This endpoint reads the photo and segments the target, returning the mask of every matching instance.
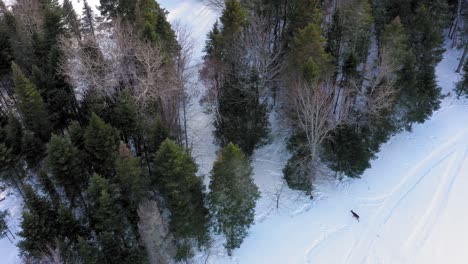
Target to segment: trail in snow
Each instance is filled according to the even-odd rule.
[[[278,210],[276,207],[276,194],[283,186],[282,169],[289,156],[286,147],[287,130],[282,126],[279,115],[273,111],[270,116],[272,130],[270,143],[256,150],[252,158],[256,183],[263,194],[257,204],[255,223],[240,249],[236,250],[232,258],[227,257],[222,247],[222,240],[216,242],[207,263],[413,263],[468,263],[468,253],[460,248],[468,243],[468,230],[463,223],[468,219],[468,210],[462,202],[468,198],[468,191],[462,187],[468,185],[468,176],[465,172],[468,165],[466,157],[468,146],[468,107],[466,102],[449,97],[443,100],[441,107],[425,124],[415,126],[412,132],[403,132],[382,146],[379,158],[372,162],[372,168],[366,171],[362,178],[357,180],[346,179],[342,182],[323,179],[318,183],[314,201],[299,192],[283,188]],[[213,142],[212,129],[212,116],[203,112],[203,108],[196,103],[192,109],[195,120],[191,127],[195,145],[201,146],[201,158],[197,159],[203,174],[207,174],[214,160],[217,147]],[[460,52],[447,46],[447,51],[437,70],[438,81],[444,95],[453,90],[454,84],[460,77],[454,72]],[[349,213],[350,208],[361,214],[361,222],[356,222]],[[187,6],[194,2],[188,1],[174,8],[181,10],[189,10]]]

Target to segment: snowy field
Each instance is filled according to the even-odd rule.
[[[272,133],[270,143],[257,150],[253,157],[255,180],[262,193],[256,209],[256,220],[241,248],[234,251],[233,257],[229,258],[222,247],[222,241],[215,241],[210,255],[198,256],[201,263],[235,263],[243,264],[348,263],[440,263],[463,264],[468,263],[468,205],[468,101],[454,99],[453,86],[459,77],[454,73],[460,53],[449,48],[437,69],[438,81],[445,95],[452,90],[452,96],[445,98],[440,109],[425,124],[415,125],[413,131],[401,133],[382,146],[382,150],[361,179],[346,179],[342,181],[320,180],[312,200],[298,192],[292,191],[282,184],[282,169],[289,156],[285,147],[286,132],[275,113],[271,113]],[[198,96],[202,87],[194,85],[194,99],[191,106],[190,135],[201,175],[208,175],[216,155],[217,146],[213,143],[212,126],[213,117],[198,104]],[[206,34],[218,16],[195,0],[161,0],[161,5],[170,11],[170,21],[178,20],[190,26],[198,44],[195,61],[199,61]],[[13,215],[9,218],[12,231],[18,231],[17,219],[20,215],[20,200],[11,195],[4,201],[0,202],[0,210],[9,209]],[[6,238],[0,241],[0,263],[18,263],[17,250]],[[359,223],[351,217],[351,208],[361,216]],[[276,193],[281,193],[279,206],[276,210]]]

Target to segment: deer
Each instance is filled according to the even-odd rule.
[[[360,216],[352,210],[349,212],[351,212],[353,217],[356,218],[356,219],[359,223],[359,220]]]

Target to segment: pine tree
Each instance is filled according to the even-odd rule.
[[[63,3],[63,13],[66,25],[67,25],[69,31],[73,34],[78,38],[81,39],[80,24],[76,13],[70,0],[64,0]]]
[[[28,255],[35,257],[42,257],[43,252],[47,252],[47,246],[59,236],[59,226],[57,213],[48,201],[36,193],[30,185],[25,185],[25,201],[26,209],[23,213],[21,224],[21,231],[18,233],[23,239],[17,244],[21,251]]]
[[[248,155],[252,154],[255,147],[262,143],[262,140],[268,135],[269,129],[269,123],[267,117],[267,106],[265,102],[262,102],[258,91],[258,77],[255,72],[251,72],[249,76],[244,76],[242,66],[235,66],[225,78],[222,88],[222,92],[218,100],[218,110],[219,116],[215,123],[215,134],[222,146],[226,146],[229,142],[233,142],[241,147]]]
[[[259,197],[259,192],[252,178],[253,172],[249,161],[239,148],[230,143],[223,149],[214,165],[211,175],[209,202],[211,211],[215,220],[215,232],[224,234],[226,241],[225,246],[230,256],[233,249],[240,247],[243,240],[247,235],[247,230],[253,222],[254,218],[254,212],[256,201]]]
[[[84,0],[83,5],[83,16],[81,20],[81,29],[84,33],[91,34],[94,38],[95,34],[95,28],[94,23],[95,25],[94,17],[94,13],[92,9],[86,0]]]
[[[293,69],[297,69],[301,72],[303,77],[308,81],[314,81],[325,78],[328,76],[332,69],[331,56],[325,52],[326,40],[321,36],[319,24],[310,23],[307,27],[298,30],[292,41],[291,54],[290,56]]]
[[[120,143],[119,155],[116,161],[116,177],[119,183],[122,196],[125,201],[129,215],[129,219],[135,223],[138,221],[136,211],[141,201],[145,198],[148,187],[148,180],[143,173],[140,160],[141,159],[133,157],[130,151],[124,143]]]
[[[231,38],[235,36],[240,33],[243,27],[247,25],[247,15],[246,11],[239,2],[238,0],[226,0],[225,4],[225,8],[222,15],[220,19],[222,23],[223,27],[222,33],[225,38]]]
[[[165,200],[167,207],[171,213],[170,217],[169,226],[170,231],[175,236],[178,248],[177,259],[181,260],[186,259],[191,256],[190,243],[192,239],[196,239],[199,245],[204,245],[207,238],[207,230],[208,212],[204,205],[204,195],[202,191],[202,182],[196,175],[197,168],[195,163],[191,157],[184,151],[184,149],[171,140],[167,139],[162,144],[154,160],[155,168],[155,174],[152,180],[152,186],[157,186]]]
[[[337,129],[330,138],[330,139],[325,142],[324,146],[324,150],[321,157],[325,164],[334,171],[338,173],[342,173],[347,176],[352,177],[359,177],[366,169],[370,167],[370,161],[374,156],[374,151],[371,150],[370,146],[371,144],[368,139],[368,136],[364,130],[360,131],[352,125],[343,125]]]
[[[52,203],[55,208],[59,208],[58,207],[60,203],[60,198],[58,193],[54,185],[54,184],[45,170],[41,170],[38,174],[38,177],[39,183],[42,189],[49,197]]]
[[[53,135],[48,145],[48,156],[47,160],[49,169],[56,183],[63,188],[68,199],[72,206],[75,204],[75,199],[80,196],[82,204],[85,207],[85,202],[82,196],[82,190],[87,184],[87,179],[80,166],[80,161],[78,158],[78,150],[76,149],[68,138],[61,137]]]
[[[13,77],[16,92],[18,99],[18,108],[21,113],[25,127],[31,131],[44,142],[47,142],[50,136],[50,125],[46,108],[41,96],[35,85],[28,79],[25,76],[19,67],[14,63],[12,63]]]
[[[117,193],[114,187],[105,179],[98,175],[94,175],[89,186],[88,190],[90,209],[90,214],[92,225],[96,233],[100,251],[104,259],[101,263],[141,263],[143,255],[138,246],[135,236],[130,227],[122,209],[118,204]],[[88,253],[93,252],[92,248],[87,247]]]
[[[3,210],[5,211],[0,211],[0,239],[2,239],[7,236],[8,236],[8,232],[12,233],[9,231],[8,225],[6,219],[6,218],[9,214],[8,210]]]
[[[119,129],[122,137],[127,144],[129,143],[131,139],[135,140],[137,138],[137,134],[139,125],[136,105],[133,99],[127,91],[124,91],[119,94],[116,105],[114,109],[114,113],[112,123],[115,128]]]
[[[16,157],[20,157],[20,156],[22,152],[22,145],[23,129],[21,124],[17,118],[11,113],[10,113],[8,117],[8,123],[6,129],[6,141],[5,139],[6,144],[11,150],[12,154],[16,156]]]
[[[111,177],[114,172],[114,165],[118,148],[118,141],[114,129],[103,121],[95,114],[93,113],[90,119],[89,124],[84,134],[84,144],[94,171],[106,177]]]

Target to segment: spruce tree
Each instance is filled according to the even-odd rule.
[[[124,141],[128,144],[132,138],[134,141],[137,137],[137,134],[139,125],[137,111],[137,107],[134,100],[131,96],[127,91],[122,91],[119,95],[117,102],[114,109],[114,113],[112,122],[113,126],[119,130]]]
[[[154,160],[155,168],[155,172],[152,181],[152,186],[158,187],[165,200],[167,207],[171,213],[169,224],[169,228],[177,240],[178,253],[176,258],[180,260],[189,258],[191,255],[190,241],[195,239],[200,246],[205,244],[207,237],[207,230],[208,212],[204,204],[204,195],[202,191],[202,182],[196,175],[197,168],[195,163],[192,158],[188,155],[184,149],[171,140],[167,139],[162,144]]]
[[[22,230],[18,233],[23,239],[17,244],[21,251],[27,255],[35,257],[42,257],[43,252],[47,252],[47,247],[53,240],[58,239],[59,229],[58,216],[56,212],[48,201],[36,193],[30,185],[25,185],[25,203],[26,209],[23,213],[22,220],[20,224]]]
[[[76,149],[68,138],[61,137],[53,135],[48,145],[48,156],[47,160],[49,169],[56,183],[63,188],[68,199],[72,206],[75,204],[75,199],[80,196],[83,207],[85,204],[84,198],[82,196],[82,190],[87,184],[87,180],[86,176],[83,172],[78,157],[78,150]]]
[[[16,156],[16,157],[20,157],[22,152],[22,145],[23,129],[21,124],[17,118],[11,113],[10,113],[8,117],[8,123],[6,129],[6,141],[5,139],[6,144],[11,150],[12,154]]]
[[[140,160],[141,159],[133,157],[127,146],[123,143],[120,143],[119,155],[116,161],[116,177],[119,183],[120,190],[129,214],[129,218],[136,223],[137,219],[136,211],[141,201],[145,198],[148,187],[148,178],[143,173]]]
[[[117,192],[114,186],[111,185],[108,180],[98,175],[94,175],[88,189],[91,223],[96,233],[97,238],[101,255],[103,259],[101,263],[140,263],[143,256],[136,240],[136,238],[130,227],[123,211],[118,202]],[[88,247],[87,250],[94,251]]]
[[[461,95],[465,95],[463,96],[468,97],[468,63],[465,62],[465,64],[463,68],[463,76],[460,82],[457,84],[456,89],[457,96],[460,97]]]
[[[114,166],[118,148],[118,142],[116,134],[113,128],[100,119],[97,115],[93,113],[90,119],[89,124],[84,133],[84,145],[91,163],[94,171],[106,177],[111,177],[114,173]]]
[[[330,72],[332,68],[331,60],[331,56],[325,52],[326,40],[321,36],[320,27],[318,24],[311,23],[306,27],[297,31],[292,42],[291,53],[290,58],[292,67],[302,73],[303,78],[308,81],[315,81],[326,77]]]
[[[31,131],[44,142],[48,141],[51,132],[48,117],[48,113],[42,98],[35,85],[27,78],[25,76],[17,64],[13,63],[12,62],[13,78],[15,86],[15,91],[18,98],[18,107],[23,119],[25,127]]]
[[[256,201],[260,195],[252,177],[253,173],[252,168],[248,159],[237,146],[230,142],[220,153],[217,160],[214,164],[211,176],[209,199],[209,205],[215,221],[215,231],[224,235],[226,239],[225,246],[230,256],[233,249],[240,247],[243,240],[247,235],[248,229],[254,221],[254,217]]]
[[[63,13],[65,22],[69,31],[81,40],[80,24],[76,13],[70,0],[64,0],[63,3]]]

